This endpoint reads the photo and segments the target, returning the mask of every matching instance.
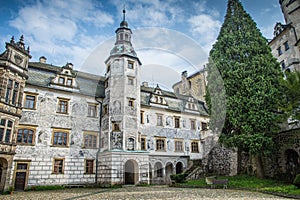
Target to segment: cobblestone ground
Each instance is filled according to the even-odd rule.
[[[154,186],[152,187],[126,187],[115,189],[71,189],[51,191],[41,191],[19,192],[15,192],[11,195],[0,195],[0,199],[7,200],[9,199],[26,200],[32,199],[37,200],[60,199],[67,200],[79,200],[86,199],[117,200],[151,200],[155,199],[166,200],[170,199],[174,200],[178,199],[189,200],[195,200],[199,199],[203,200],[219,200],[217,199],[224,200],[236,199],[243,200],[251,200],[255,199],[259,200],[278,199],[288,199],[281,197],[265,194],[241,190],[221,189],[206,189],[176,188],[172,188],[165,186]]]

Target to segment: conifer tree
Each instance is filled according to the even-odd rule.
[[[247,151],[255,159],[256,169],[256,175],[262,179],[264,176],[264,170],[262,160],[262,156],[272,147],[272,138],[279,130],[279,123],[283,119],[277,112],[280,105],[281,98],[280,93],[282,75],[279,64],[273,56],[265,38],[263,37],[252,18],[244,9],[239,0],[228,0],[227,9],[224,22],[221,28],[217,41],[210,52],[210,66],[217,68],[223,80],[226,93],[226,114],[225,123],[221,133],[219,141],[229,147],[236,147],[240,150]],[[215,83],[208,75],[208,85]]]

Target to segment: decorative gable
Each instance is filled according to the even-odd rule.
[[[154,92],[151,95],[150,99],[150,103],[160,104],[163,105],[167,105],[167,103],[164,96],[163,97],[162,91],[158,85],[157,85],[155,89],[154,88]]]
[[[50,86],[57,88],[64,88],[79,89],[79,86],[76,81],[76,74],[74,70],[73,69],[73,64],[71,63],[67,63],[66,65],[62,67],[60,71],[56,74],[56,77],[51,80]]]

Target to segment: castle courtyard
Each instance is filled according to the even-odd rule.
[[[191,188],[176,188],[165,186],[137,187],[129,186],[115,189],[98,188],[92,189],[70,189],[50,191],[39,191],[19,192],[15,192],[11,195],[4,195],[0,197],[0,199],[6,200],[11,199],[56,199],[72,200],[75,199],[90,199],[113,200],[132,200],[137,199],[142,200],[151,199],[162,199],[164,200],[169,199],[194,200],[199,199],[203,200],[208,199],[213,199],[215,200],[220,199],[224,200],[235,199],[243,200],[252,199],[250,200],[259,199],[289,199],[285,198],[256,192],[242,190],[224,189],[213,189]]]

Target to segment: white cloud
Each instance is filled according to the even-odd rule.
[[[222,24],[219,20],[214,18],[210,15],[206,14],[202,14],[194,16],[193,16],[187,20],[190,26],[190,30],[195,37],[199,38],[199,42],[205,49],[207,53],[211,48],[211,46],[216,39],[218,35],[220,28]]]
[[[43,0],[37,2],[34,4],[27,4],[18,11],[17,17],[9,22],[10,26],[14,27],[21,33],[25,35],[27,44],[30,44],[33,56],[40,57],[39,53],[43,52],[44,56],[48,57],[48,61],[56,63],[59,65],[65,64],[67,62],[71,62],[78,66],[83,60],[89,54],[99,41],[103,40],[106,36],[100,33],[94,35],[90,34],[88,28],[91,27],[100,28],[114,23],[113,16],[105,11],[101,7],[102,5],[96,1],[91,0],[81,1],[70,0],[64,1],[59,0],[47,1]]]

